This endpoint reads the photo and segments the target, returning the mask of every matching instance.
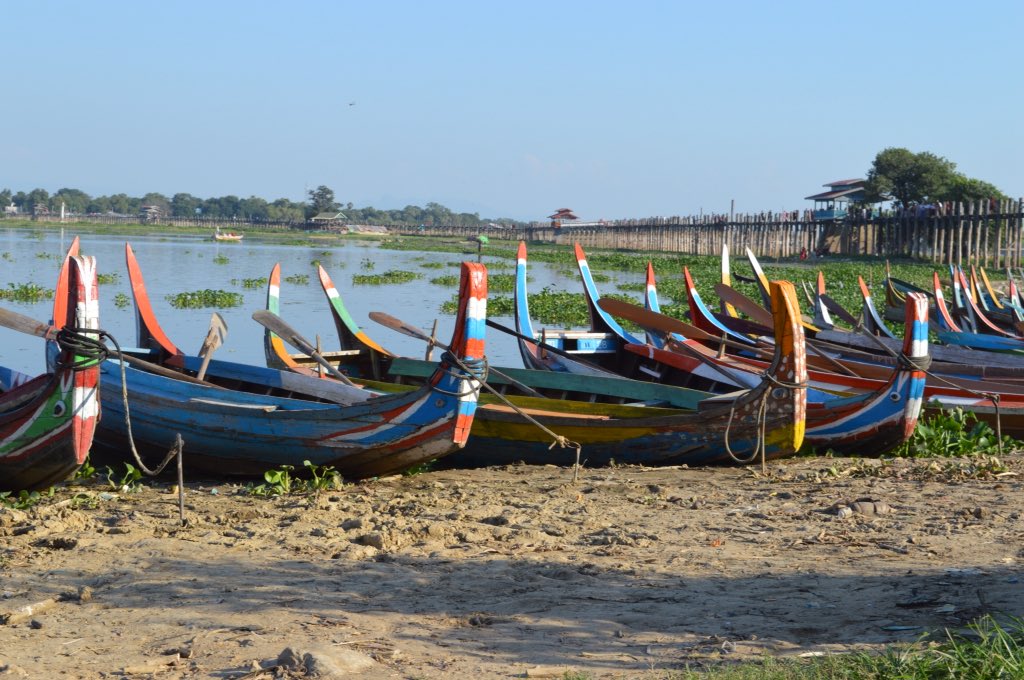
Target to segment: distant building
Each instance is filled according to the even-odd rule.
[[[8,216],[17,215],[19,211],[17,206],[13,202],[8,206],[4,206],[3,211],[3,215]]]
[[[162,215],[162,209],[156,205],[141,205],[139,216],[142,221],[149,222],[158,220]]]
[[[549,218],[551,221],[551,226],[555,228],[559,228],[566,222],[573,222],[579,219],[572,211],[571,209],[565,208],[558,208]]]
[[[864,203],[866,179],[847,179],[832,182],[822,185],[829,188],[828,191],[809,196],[804,199],[814,201],[813,215],[815,220],[824,221],[845,219],[849,213],[849,204],[854,203]]]
[[[336,225],[343,222],[347,219],[344,213],[335,211],[324,211],[326,212],[321,212],[311,218],[311,221],[316,224],[321,226]]]

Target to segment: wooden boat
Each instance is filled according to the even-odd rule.
[[[743,461],[757,449],[758,435],[749,426],[754,422],[738,416],[762,401],[771,414],[766,421],[768,457],[786,456],[796,450],[802,429],[804,395],[799,387],[788,387],[775,391],[769,381],[759,381],[756,389],[725,397],[664,385],[653,384],[607,375],[583,375],[560,371],[500,368],[514,383],[492,372],[489,383],[508,395],[513,407],[482,393],[468,446],[448,458],[453,465],[490,465],[520,461],[529,463],[570,464],[575,460],[575,450],[551,448],[551,438],[516,412],[521,410],[549,429],[582,445],[582,459],[589,465],[602,465],[613,461],[644,465],[730,463],[729,449]],[[799,340],[788,340],[783,329],[779,361],[773,364],[776,380],[800,380],[803,364],[799,357]],[[397,382],[415,382],[425,377],[425,361],[393,356],[389,351],[375,353],[389,355],[384,379]],[[341,335],[363,342],[368,336],[354,323],[328,277],[321,277],[336,321],[346,329]],[[519,384],[558,398],[525,397],[515,392]],[[292,354],[287,358],[268,356],[268,363],[300,363],[303,357]],[[266,343],[267,352],[281,352],[280,344]],[[413,389],[408,385],[391,385],[391,389]],[[365,382],[381,390],[387,387],[377,383]],[[728,420],[730,412],[735,417],[730,430]],[[789,335],[799,332],[788,326]]]
[[[843,453],[859,452],[865,455],[879,455],[894,448],[910,434],[921,410],[921,394],[924,388],[924,374],[906,369],[897,372],[894,367],[884,372],[887,379],[880,382],[864,381],[861,395],[850,398],[831,398],[826,409],[822,402],[809,408],[807,426],[813,444]],[[521,424],[511,429],[514,418],[506,413],[497,420],[481,395],[481,404],[474,427],[473,443],[452,462],[459,462],[472,458],[477,447],[499,450],[503,449],[500,435],[489,440],[482,434],[497,426],[497,433],[515,437],[525,436],[526,426]],[[564,391],[571,380],[594,386],[590,399],[600,398],[596,381],[605,380],[621,386],[636,382],[625,378],[615,379],[589,377],[549,371],[548,382],[543,381],[544,372],[502,369],[533,388],[559,386]],[[922,357],[927,355],[927,308],[923,309],[921,300],[915,300],[906,334],[906,350]],[[336,313],[335,322],[347,327],[346,337],[365,336],[352,322],[334,288],[329,295]],[[759,372],[770,367],[766,362],[756,368],[738,362],[730,367],[742,372],[738,385],[761,383]],[[598,302],[596,287],[590,275],[583,275],[584,288],[588,303],[598,317],[611,317]],[[648,264],[645,304],[656,313],[658,306],[653,268]],[[654,399],[654,393],[690,391],[668,385],[650,384],[645,389],[648,399]],[[409,371],[408,363],[411,359],[394,358],[390,371]],[[659,329],[649,335],[678,342],[687,340]],[[563,401],[549,406],[536,405],[549,415],[565,408]],[[702,369],[716,371],[694,360],[684,368],[689,371]],[[603,327],[610,330],[622,327],[613,321]],[[687,283],[692,297],[697,295],[691,279]],[[593,446],[585,447],[588,459],[594,457]],[[524,263],[524,254],[520,251],[518,259],[521,272]],[[580,412],[595,415],[594,410],[575,407]],[[581,249],[577,249],[578,261],[585,260]],[[551,457],[540,457],[537,462],[549,462]],[[633,344],[626,347],[632,349],[641,345]],[[582,389],[573,383],[574,390]],[[582,269],[590,273],[585,264]]]
[[[185,464],[219,474],[257,474],[286,464],[301,468],[305,462],[333,466],[346,477],[354,478],[388,474],[441,457],[465,445],[475,413],[479,374],[484,355],[484,322],[486,306],[486,269],[478,263],[463,264],[458,313],[449,353],[444,356],[422,388],[401,394],[386,394],[286,371],[210,360],[203,382],[192,377],[203,363],[203,358],[183,355],[167,340],[154,315],[130,245],[126,250],[143,348],[128,355],[157,363],[159,369],[176,369],[182,373],[143,370],[133,363],[123,366],[130,404],[132,436],[142,455],[163,454],[179,432],[185,441]],[[103,363],[102,401],[107,415],[97,433],[97,443],[109,452],[125,452],[127,441],[121,393],[121,362],[111,359]],[[466,373],[456,359],[475,370]]]
[[[218,226],[213,236],[215,241],[226,242],[241,242],[244,237],[244,234],[233,232],[222,232]]]
[[[576,330],[544,330],[539,333],[535,332],[530,315],[527,286],[526,242],[520,242],[517,254],[514,319],[515,329],[520,336],[517,340],[524,366],[531,369],[548,370],[588,375],[614,375],[613,369],[622,357],[616,335],[611,328],[601,328],[594,326],[601,318],[599,313],[595,316],[595,308],[591,306],[591,329],[586,331]],[[544,346],[553,346],[563,353],[555,353],[544,350]],[[535,338],[541,342],[531,342],[525,338]],[[578,249],[577,254],[578,266],[580,261]]]
[[[54,335],[56,354],[47,373],[32,377],[7,368],[0,368],[0,491],[11,491],[43,489],[72,475],[82,464],[89,453],[100,411],[98,391],[99,362],[96,356],[82,356],[72,343],[77,333],[95,339],[88,331],[98,329],[98,306],[96,264],[94,258],[77,256],[77,238],[62,268],[55,294],[53,326],[62,333]]]

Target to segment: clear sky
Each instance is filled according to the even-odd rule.
[[[737,211],[797,209],[827,181],[864,176],[877,152],[892,145],[936,153],[1014,197],[1024,195],[1022,93],[1024,1],[709,2],[581,1],[452,2],[77,1],[11,0],[0,10],[0,59],[6,75],[0,115],[0,189],[78,188],[92,195],[188,192],[201,198],[228,195],[304,200],[306,190],[327,184],[340,202],[389,209],[432,201],[487,217],[541,219],[558,207],[571,207],[584,219],[725,212],[734,198]]]

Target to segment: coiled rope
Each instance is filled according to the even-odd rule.
[[[58,330],[54,341],[62,352],[55,362],[56,369],[69,369],[73,371],[82,371],[108,359],[112,353],[103,340],[109,340],[114,346],[120,365],[122,399],[125,411],[125,422],[129,445],[134,461],[142,473],[150,477],[155,477],[161,473],[172,459],[177,458],[179,501],[179,514],[181,525],[185,526],[184,509],[183,468],[182,461],[183,441],[180,433],[176,433],[175,443],[165,458],[155,470],[150,470],[143,462],[136,448],[132,432],[126,382],[125,363],[119,344],[114,336],[104,330],[70,326],[66,326]]]
[[[734,462],[743,465],[749,464],[759,457],[761,461],[762,473],[766,473],[766,437],[767,407],[773,388],[762,386],[762,393],[758,401],[755,431],[756,436],[754,449],[748,457],[739,457],[731,448],[729,439],[736,408],[736,401],[744,397],[739,397],[735,400],[730,408],[730,413],[724,437],[724,443],[727,453]],[[789,390],[806,389],[808,385],[807,381],[790,383],[782,380],[768,370],[758,374],[763,382]]]

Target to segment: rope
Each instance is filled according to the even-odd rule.
[[[168,452],[164,459],[154,470],[150,470],[143,462],[135,444],[132,431],[126,380],[126,363],[123,358],[122,351],[115,337],[104,331],[95,331],[101,337],[109,339],[114,346],[120,367],[121,387],[122,397],[125,413],[125,422],[129,446],[133,457],[140,470],[149,477],[154,477],[160,474],[175,457],[181,458],[183,447],[183,442],[180,433],[176,434],[175,443]],[[179,494],[183,491],[179,485]]]
[[[478,383],[478,387],[473,387],[465,393],[458,393],[434,387],[435,391],[460,397],[479,392],[481,387],[485,388],[502,402],[530,423],[552,438],[552,443],[549,447],[549,451],[556,446],[575,449],[575,457],[573,483],[577,482],[580,464],[581,445],[576,442],[554,432],[528,414],[487,383],[488,365],[486,357],[463,360],[450,351],[445,351],[442,356],[442,364],[448,362],[457,366],[474,381]],[[454,377],[463,377],[448,369],[444,369]]]
[[[763,389],[758,404],[757,418],[755,424],[755,431],[756,435],[755,446],[749,457],[743,458],[734,453],[729,442],[731,427],[735,414],[737,397],[730,408],[730,413],[724,437],[724,443],[727,453],[734,462],[743,465],[749,464],[760,456],[762,472],[766,472],[766,439],[767,405],[773,389]],[[806,389],[808,385],[806,381],[802,382],[785,382],[767,370],[760,374],[762,381],[766,381],[772,385],[790,390]]]
[[[1001,395],[997,393],[982,391],[964,387],[930,371],[932,359],[930,354],[923,357],[911,357],[902,352],[897,353],[861,325],[858,325],[855,330],[863,334],[874,342],[879,347],[892,356],[896,358],[899,364],[913,370],[921,371],[928,377],[953,388],[964,391],[975,396],[986,398],[993,403],[996,422],[997,443],[999,455],[1003,455],[1000,403]]]
[[[78,327],[64,327],[58,331],[55,340],[59,348],[68,356],[70,360],[58,358],[55,365],[59,368],[80,371],[106,360],[109,354],[107,347],[95,336],[106,335],[105,331]]]

